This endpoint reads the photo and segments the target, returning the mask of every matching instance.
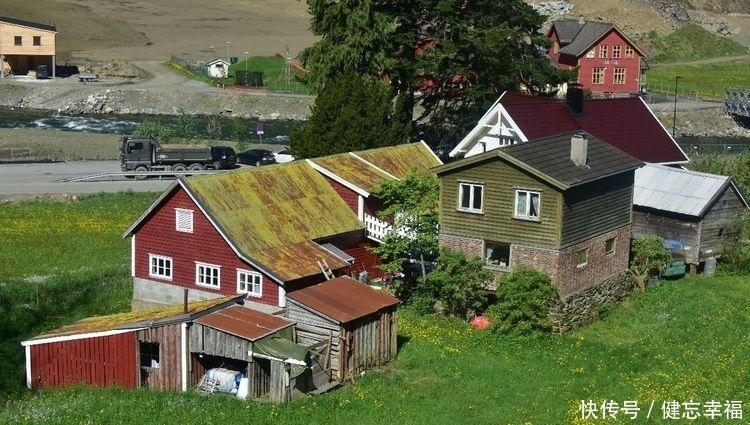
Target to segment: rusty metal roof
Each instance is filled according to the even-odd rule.
[[[413,143],[367,150],[353,153],[358,157],[375,166],[398,179],[402,179],[408,176],[413,169],[425,175],[435,175],[430,169],[442,165],[442,162],[429,147],[426,143],[422,142]]]
[[[280,165],[189,177],[183,180],[183,185],[186,189],[230,242],[242,255],[259,262],[281,280],[291,280],[320,272],[316,260],[327,259],[332,269],[336,260],[330,252],[311,241],[318,239],[351,232],[363,229],[363,223],[358,220],[356,215],[319,172],[315,171],[305,160]]]
[[[308,287],[288,293],[287,297],[322,314],[327,317],[341,323],[347,323],[377,312],[384,308],[397,305],[400,301],[394,297],[351,278],[346,276],[342,276]]]
[[[393,176],[376,167],[375,167],[350,153],[346,153],[311,159],[310,160],[314,167],[324,174],[362,194],[362,195],[367,196],[384,181],[389,180],[394,180]]]
[[[122,313],[103,316],[98,316],[86,318],[35,337],[25,342],[34,343],[40,343],[51,338],[74,339],[78,336],[118,330],[126,330],[150,327],[177,321],[189,321],[203,313],[215,308],[220,308],[224,305],[230,305],[240,299],[245,297],[245,295],[235,296],[217,298],[189,303],[186,312],[183,304],[154,309]]]
[[[294,322],[289,321],[281,317],[265,313],[240,306],[232,306],[225,309],[213,312],[197,319],[195,322],[250,341],[255,341],[280,330],[288,327],[294,325]]]

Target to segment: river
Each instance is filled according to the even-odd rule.
[[[175,126],[181,117],[177,116],[159,115],[63,115],[44,110],[24,109],[0,107],[0,128],[16,128],[39,129],[110,134],[133,134],[141,123],[145,120],[156,121],[166,126]],[[289,134],[295,123],[287,121],[270,121],[262,122],[253,120],[239,119],[239,123],[248,131],[252,140],[270,144],[288,145]],[[225,117],[219,117],[219,123],[221,124],[222,138],[226,140],[232,140],[236,123],[235,118]],[[188,118],[193,121],[196,134],[200,138],[209,138],[207,131],[209,118],[205,116],[192,116]],[[262,134],[257,132],[262,129]]]

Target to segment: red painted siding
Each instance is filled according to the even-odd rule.
[[[354,213],[358,213],[358,202],[359,194],[350,189],[338,182],[326,176],[325,178],[333,188],[350,207]]]
[[[32,388],[45,388],[62,387],[80,384],[102,387],[113,387],[136,388],[138,380],[138,367],[136,337],[134,332],[122,334],[55,342],[30,346]]]
[[[178,188],[152,215],[136,232],[135,261],[135,276],[141,278],[160,281],[166,284],[212,292],[218,295],[233,295],[237,293],[237,269],[241,269],[260,272],[240,259],[182,188]],[[220,284],[218,289],[196,285],[196,261],[220,266]],[[149,276],[149,254],[163,255],[172,258],[173,266],[172,280],[165,280]],[[278,305],[278,285],[268,276],[264,275],[262,289],[263,293],[262,298],[251,297],[252,300],[272,305]],[[176,232],[175,208],[185,208],[193,211],[193,233]]]
[[[588,89],[596,93],[635,93],[639,91],[641,57],[636,49],[625,40],[617,31],[610,31],[594,48],[594,58],[587,58],[585,52],[578,60],[579,71],[578,76],[578,81],[584,89]],[[592,84],[593,69],[597,67],[604,68],[604,84]],[[625,68],[624,84],[614,84],[614,68]],[[625,58],[626,46],[633,47],[633,58]],[[620,58],[613,58],[613,46],[620,46]],[[607,46],[607,58],[600,58],[599,53],[602,46]]]

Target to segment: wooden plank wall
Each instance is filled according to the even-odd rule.
[[[338,324],[323,316],[315,312],[308,310],[295,301],[290,300],[288,304],[287,313],[288,318],[297,322],[296,328],[297,332],[297,343],[306,346],[311,346],[322,342],[331,340],[330,355],[330,367],[332,370],[332,377],[335,379],[342,379],[340,364],[341,336],[341,329]]]
[[[37,388],[63,387],[78,384],[83,384],[102,387],[118,387],[133,388],[137,386],[138,378],[138,364],[136,338],[135,333],[129,332],[123,334],[86,338],[35,345],[30,346],[32,387]]]
[[[253,346],[252,342],[242,338],[196,323],[194,323],[190,330],[189,337],[190,344],[189,345],[191,352],[203,353],[211,355],[246,361],[249,361],[248,352],[252,350]]]
[[[154,389],[177,390],[181,390],[182,386],[181,377],[181,361],[182,357],[181,348],[181,324],[174,324],[138,331],[138,341],[153,342],[159,343],[160,354],[159,357],[160,363],[159,368],[144,368],[148,373],[145,384],[149,388]],[[139,357],[135,360],[139,363]]]

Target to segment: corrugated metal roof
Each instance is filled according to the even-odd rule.
[[[189,303],[186,314],[183,304],[154,309],[86,318],[69,325],[64,326],[33,338],[30,341],[82,334],[89,334],[110,331],[120,329],[147,327],[178,318],[184,317],[184,321],[190,320],[190,318],[212,308],[231,303],[245,296],[230,296]]]
[[[360,230],[364,228],[354,212],[325,180],[323,176],[303,160],[287,164],[206,175],[195,176],[184,179],[184,185],[237,249],[246,256],[264,264],[283,280],[291,280],[320,272],[314,260],[327,259],[331,267],[339,263],[331,253],[313,242],[313,240]]]
[[[432,175],[431,168],[442,165],[442,162],[428,146],[423,142],[413,143],[355,152],[354,154],[398,179],[402,179],[408,176],[413,169],[425,175]]]
[[[399,303],[398,299],[368,286],[349,277],[343,276],[289,293],[287,297],[320,313],[327,317],[342,323],[347,323],[376,312],[384,308],[393,306]]]
[[[648,164],[635,172],[634,205],[697,217],[701,217],[708,210],[714,199],[719,196],[730,183],[730,177],[692,171],[652,164]]]
[[[347,186],[353,186],[370,194],[381,182],[394,178],[380,169],[370,165],[351,153],[345,153],[343,154],[333,155],[309,160],[322,169],[333,177],[348,183]]]
[[[280,330],[293,325],[294,323],[281,317],[272,315],[247,308],[239,306],[232,306],[225,309],[210,313],[196,320],[197,323],[219,330],[250,341],[255,341]]]

